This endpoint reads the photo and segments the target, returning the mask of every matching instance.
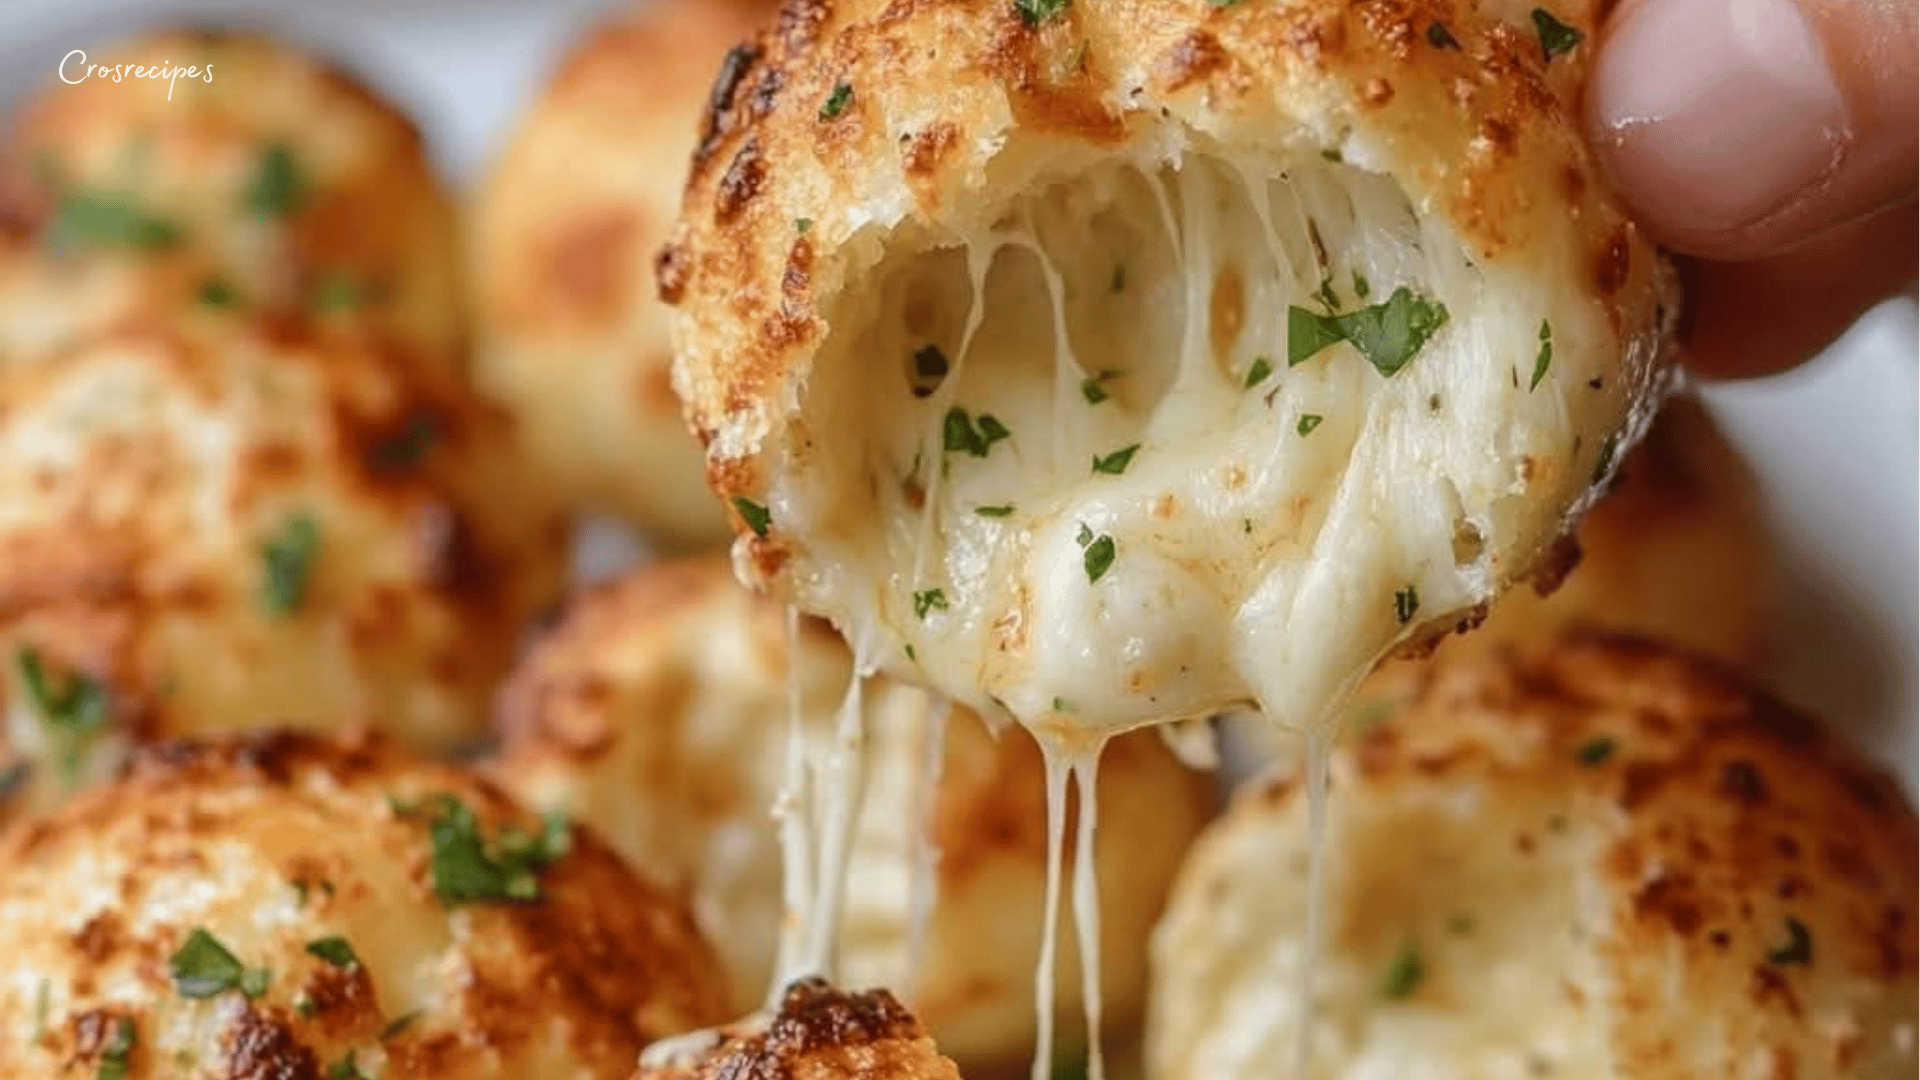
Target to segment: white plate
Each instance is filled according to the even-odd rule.
[[[1761,477],[1773,527],[1789,561],[1785,611],[1768,680],[1781,696],[1828,720],[1897,772],[1911,796],[1916,786],[1916,728],[1920,718],[1920,419],[1920,372],[1916,368],[1916,307],[1904,297],[1877,308],[1824,356],[1790,375],[1758,382],[1709,386],[1706,398]],[[0,100],[51,78],[65,53],[154,24],[185,19],[211,25],[251,25],[274,29],[333,54],[399,101],[420,122],[443,172],[459,185],[475,179],[560,49],[601,4],[588,0],[431,0],[314,2],[225,0],[180,4],[133,0],[6,0],[0,20]]]

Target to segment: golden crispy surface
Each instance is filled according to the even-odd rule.
[[[722,507],[706,487],[699,448],[687,430],[671,386],[667,310],[654,296],[650,263],[678,211],[684,167],[719,59],[772,4],[735,0],[672,0],[622,12],[591,29],[569,54],[522,122],[477,198],[471,225],[470,272],[477,325],[476,378],[515,412],[540,465],[570,500],[611,508],[669,547],[713,546],[727,535]]]
[[[1329,932],[1315,1039],[1318,1076],[1402,1075],[1419,1066],[1435,1077],[1527,1074],[1561,1077],[1906,1077],[1915,1071],[1916,817],[1896,788],[1808,721],[1707,662],[1635,639],[1586,633],[1509,652],[1457,656],[1429,671],[1408,706],[1336,756],[1329,836]],[[1148,1055],[1156,1078],[1261,1076],[1292,1041],[1303,881],[1288,870],[1305,858],[1304,796],[1288,777],[1247,793],[1194,851],[1157,935]]]
[[[74,84],[52,83],[13,117],[0,154],[0,363],[58,352],[97,330],[144,317],[195,308],[205,313],[307,317],[342,333],[381,332],[421,363],[448,371],[459,362],[460,330],[451,204],[433,176],[413,124],[368,88],[322,60],[259,36],[168,30],[88,51],[89,64],[211,66],[213,77],[167,80],[92,78]]]
[[[663,1062],[645,1061],[632,1080],[716,1080],[739,1077],[781,1077],[790,1080],[827,1080],[858,1077],[868,1080],[956,1080],[960,1074],[952,1061],[942,1056],[920,1022],[885,989],[847,994],[817,979],[796,982],[786,990],[776,1015],[747,1020],[710,1037],[691,1040],[684,1051]]]
[[[559,521],[519,471],[503,420],[472,398],[369,347],[246,324],[192,330],[158,322],[106,335],[61,357],[0,371],[0,703],[5,703],[0,767],[30,766],[24,801],[44,806],[87,779],[110,775],[130,744],[157,738],[281,724],[315,729],[370,722],[422,748],[445,749],[483,732],[487,700],[530,614],[557,594],[564,551]],[[67,687],[87,687],[98,708],[62,707]],[[42,669],[40,689],[29,683],[23,664]]]
[[[473,815],[484,843],[497,844],[508,826],[536,835],[542,826],[490,785],[456,769],[416,761],[379,739],[323,740],[299,734],[264,734],[221,742],[169,744],[142,755],[119,781],[9,835],[0,853],[0,1073],[23,1080],[94,1075],[123,1021],[132,1026],[125,1076],[132,1080],[179,1076],[318,1080],[345,1062],[386,1079],[626,1077],[644,1043],[723,1018],[724,978],[679,901],[632,874],[587,831],[571,829],[566,850],[537,870],[537,899],[446,904],[437,893],[436,800],[449,795]],[[264,990],[251,998],[237,988],[190,1000],[175,982],[172,958],[195,929],[204,929],[245,968],[266,970]]]
[[[812,737],[828,738],[852,668],[846,647],[823,623],[803,620],[796,654],[788,650],[781,604],[751,595],[733,582],[725,560],[718,556],[642,570],[588,594],[531,650],[502,695],[503,752],[489,770],[528,806],[566,806],[651,877],[687,889],[705,932],[728,961],[741,1011],[757,1006],[772,975],[781,905],[778,844],[768,813],[781,784],[789,663]],[[1015,728],[994,738],[975,716],[957,707],[946,724],[944,769],[931,823],[939,889],[912,1006],[948,1053],[965,1064],[1019,1062],[1033,1050],[1033,973],[1044,903],[1045,822],[1041,757],[1031,737]],[[1206,779],[1180,765],[1151,732],[1114,740],[1101,769],[1100,871],[1103,900],[1103,981],[1107,1015],[1119,1027],[1135,1022],[1145,993],[1145,940],[1182,852],[1212,809]],[[920,692],[877,677],[866,686],[870,787],[855,846],[842,942],[845,980],[857,985],[905,986],[913,863],[931,705]],[[1059,1005],[1064,1015],[1078,1016],[1077,957],[1064,931]]]

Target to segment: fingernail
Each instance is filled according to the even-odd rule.
[[[1688,233],[1726,230],[1756,222],[1794,203],[1837,169],[1849,130],[1846,107],[1815,29],[1792,0],[1643,0],[1627,10],[1604,44],[1589,91],[1611,175],[1624,196],[1657,225]]]

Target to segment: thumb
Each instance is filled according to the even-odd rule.
[[[1786,250],[1825,231],[1913,196],[1916,165],[1916,6],[1913,0],[1628,0],[1605,30],[1587,98],[1594,142],[1614,186],[1660,239],[1682,252],[1725,260],[1753,259]]]

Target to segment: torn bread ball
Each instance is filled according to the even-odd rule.
[[[163,737],[276,725],[327,729],[368,722],[422,749],[447,750],[484,735],[488,701],[529,618],[558,595],[565,556],[562,522],[520,470],[502,419],[457,389],[426,381],[382,352],[335,340],[250,326],[208,335],[158,323],[106,335],[61,357],[0,371],[0,772],[16,781],[8,807],[45,807],[87,782],[112,774],[131,745]]]
[[[672,0],[627,8],[591,30],[567,55],[514,134],[477,196],[471,221],[468,261],[476,329],[475,376],[490,393],[512,409],[543,474],[569,502],[614,511],[667,548],[715,547],[729,535],[722,505],[707,488],[699,446],[688,432],[670,382],[669,312],[653,295],[651,261],[678,211],[686,163],[718,61],[773,4],[740,0]]]
[[[791,3],[774,28],[728,57],[695,161],[681,224],[658,264],[661,294],[678,305],[676,385],[707,448],[710,479],[734,507],[742,572],[841,628],[859,655],[987,714],[1008,713],[1050,737],[1090,736],[1257,703],[1281,724],[1313,727],[1381,654],[1450,628],[1540,563],[1638,436],[1668,380],[1660,343],[1674,312],[1674,281],[1652,246],[1611,200],[1580,137],[1577,104],[1596,14],[1585,4],[1528,13],[1505,5],[1359,5],[1312,0],[1222,5],[1202,0],[916,5]]]
[[[283,732],[217,742],[169,744],[141,755],[125,777],[50,816],[12,831],[0,850],[0,1070],[10,1077],[237,1078],[432,1080],[625,1080],[645,1044],[725,1018],[724,976],[680,899],[631,872],[588,831],[528,815],[490,785],[458,769],[414,760],[381,739],[331,741]]]
[[[828,743],[851,678],[851,657],[839,637],[817,620],[801,620],[791,649],[782,607],[735,585],[724,558],[713,558],[646,569],[587,594],[530,652],[502,695],[503,752],[489,770],[528,806],[561,808],[595,828],[647,875],[686,891],[705,932],[726,959],[742,1012],[761,1002],[774,974],[781,918],[781,851],[771,815],[785,770],[788,693],[796,693],[807,737]],[[958,707],[945,719],[922,692],[876,676],[863,688],[868,762],[865,808],[857,823],[840,936],[841,981],[896,989],[955,1059],[970,1067],[1024,1060],[1034,1047],[1034,964],[1040,944],[1046,861],[1043,769],[1035,741],[1015,728],[994,737],[977,717]],[[1119,1026],[1137,1023],[1144,996],[1145,941],[1181,855],[1213,808],[1208,780],[1180,764],[1152,733],[1114,740],[1102,760],[1097,864],[1101,889],[1103,988],[1108,1020]],[[1062,1016],[1079,1016],[1077,953],[1063,932],[1056,998]],[[944,734],[940,761],[931,760],[929,739]]]
[[[795,982],[784,991],[776,1013],[759,1015],[719,1031],[705,1032],[655,1045],[644,1057],[632,1080],[730,1080],[737,1077],[779,1077],[801,1080],[957,1080],[960,1075],[954,1062],[944,1057],[921,1023],[885,989],[853,993],[841,991],[816,978]]]
[[[1638,640],[1589,634],[1445,662],[1427,673],[1417,698],[1335,756],[1326,850],[1326,933],[1317,971],[1310,1077],[1551,1077],[1557,1080],[1689,1080],[1696,1077],[1905,1078],[1916,1074],[1916,816],[1899,791],[1813,725],[1707,661]],[[1297,1040],[1309,834],[1302,786],[1288,776],[1244,793],[1194,850],[1154,939],[1148,1055],[1153,1080],[1268,1078]]]
[[[0,152],[0,364],[58,353],[106,327],[154,315],[298,317],[341,332],[379,331],[422,363],[451,371],[460,361],[461,330],[451,201],[432,173],[419,133],[394,105],[326,61],[260,35],[177,30],[147,34],[62,60],[63,78],[28,100],[10,120]],[[132,67],[180,69],[174,79],[135,77]]]

